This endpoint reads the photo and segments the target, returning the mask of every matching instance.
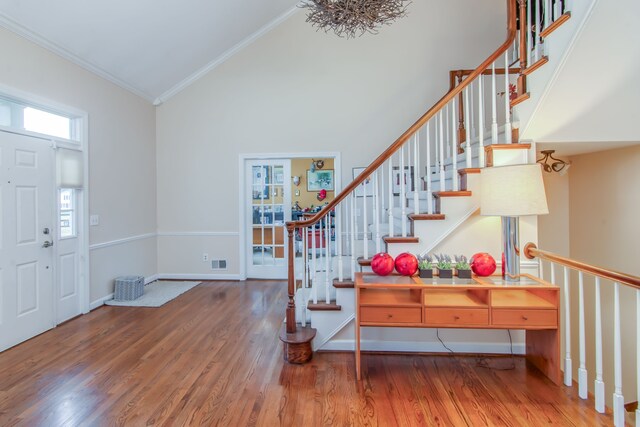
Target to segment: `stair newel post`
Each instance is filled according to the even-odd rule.
[[[406,184],[405,161],[405,144],[400,149],[400,165],[399,169],[398,180],[400,191],[401,221],[401,227],[402,237],[407,237],[406,204]]]
[[[614,378],[613,408],[614,418],[614,425],[617,427],[623,427],[625,423],[625,418],[624,398],[622,392],[622,367],[621,344],[621,324],[620,301],[620,284],[616,282],[614,284]]]
[[[467,133],[465,130],[465,119],[469,116],[465,114],[464,108],[468,100],[464,100],[464,93],[460,92],[458,96],[458,133],[457,135],[459,144],[457,149],[457,153],[460,154],[464,153],[465,149],[463,147]],[[463,78],[461,70],[457,72],[457,81],[458,85],[462,83]],[[465,90],[466,93],[466,87]]]
[[[438,114],[439,124],[439,137],[438,141],[439,153],[439,163],[440,185],[440,191],[445,191],[445,179],[444,156],[444,134],[443,117],[443,113],[441,110]]]
[[[388,235],[392,238],[394,235],[394,224],[393,209],[395,204],[393,192],[393,156],[391,156],[388,161],[388,223]]]
[[[519,4],[520,33],[519,31],[520,49],[519,55],[520,63],[520,72],[517,83],[518,88],[517,92],[519,96],[527,92],[526,82],[526,76],[524,75],[524,71],[528,65],[526,61],[527,55],[526,48],[527,50],[526,41],[527,34],[525,29],[527,20],[526,0],[518,0]],[[536,37],[539,35],[536,32]]]
[[[509,54],[505,53],[505,71],[504,75],[505,79],[505,96],[504,94],[505,102],[505,131],[506,144],[512,144],[512,137],[511,112],[510,103],[509,66],[509,60],[508,55]]]
[[[465,134],[466,148],[465,152],[466,158],[466,167],[471,169],[472,165],[472,159],[470,130],[470,126],[468,124],[466,127]],[[470,117],[469,94],[470,86],[467,86],[464,90],[465,119]]]
[[[303,289],[305,290],[303,294],[303,326],[306,325],[306,310],[310,295],[308,295],[310,287],[309,276],[308,247],[308,235],[309,231],[308,227],[304,227],[300,230],[302,233],[301,241],[302,247],[302,260],[304,268],[303,275]]]
[[[483,78],[481,74],[477,79],[478,83],[478,124],[478,149],[479,167],[485,167],[484,137],[484,109],[483,82]]]
[[[324,220],[325,224],[324,228],[325,236],[325,242],[324,246],[325,250],[325,301],[328,305],[331,302],[330,297],[330,291],[331,269],[332,254],[331,249],[331,237],[330,233],[331,225],[331,213],[330,211],[325,215]]]
[[[605,412],[605,385],[603,379],[603,364],[602,341],[602,321],[601,296],[600,277],[596,276],[595,279],[595,354],[595,371],[596,377],[594,381],[595,408],[598,412],[603,413]]]
[[[374,208],[375,206],[374,215],[375,229],[376,249],[376,253],[381,253],[381,243],[380,220],[380,194],[378,174],[379,170],[377,170],[373,173],[374,201]]]
[[[586,357],[586,345],[585,322],[584,291],[584,275],[581,270],[578,277],[579,281],[578,285],[579,287],[579,354],[580,362],[578,373],[579,397],[583,399],[587,399],[588,387],[587,380]]]
[[[491,66],[491,82],[492,88],[491,97],[492,119],[491,130],[492,140],[492,144],[498,144],[498,134],[497,111],[497,88],[496,81],[495,60]]]
[[[288,302],[286,312],[286,333],[296,333],[296,321],[295,290],[295,279],[294,264],[295,258],[294,238],[295,226],[288,222],[286,226],[288,237]]]
[[[571,340],[571,331],[570,290],[569,269],[564,266],[564,297],[565,319],[565,323],[564,327],[565,331],[565,353],[564,376],[564,384],[568,387],[572,387],[572,377]]]
[[[350,216],[349,214],[350,222],[350,229],[351,263],[351,280],[354,281],[355,279],[356,263],[356,235],[355,210],[355,191],[350,194],[349,202],[350,210]]]
[[[363,192],[362,203],[363,215],[362,217],[363,221],[363,255],[366,260],[368,257],[368,227],[369,223],[368,221],[367,198],[368,195],[367,190],[367,185],[363,185]],[[370,175],[369,177],[365,178],[366,183],[366,179],[370,179]]]
[[[414,194],[413,192],[414,210],[414,214],[420,214],[419,197],[419,192],[421,189],[419,185],[419,131],[417,131],[414,136],[414,155],[413,178],[413,186]]]
[[[431,133],[430,128],[431,120],[426,123],[426,186],[428,206],[428,214],[433,214],[433,206],[432,189],[431,156]]]

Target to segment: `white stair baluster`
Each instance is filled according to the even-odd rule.
[[[338,281],[342,282],[344,278],[343,271],[343,257],[342,234],[342,214],[344,207],[345,203],[340,203],[335,211],[335,220],[336,222],[335,227],[336,255],[338,258]]]
[[[395,201],[393,193],[393,157],[391,156],[388,162],[388,197],[389,201],[388,204],[388,235],[392,238],[394,235],[394,224],[393,209],[395,205]]]
[[[433,214],[432,189],[432,183],[431,176],[432,178],[431,169],[431,144],[430,125],[431,121],[428,121],[426,127],[426,165],[427,163],[426,172],[426,186],[428,206],[428,214]]]
[[[541,258],[539,261],[539,277],[544,280],[544,268],[543,261]]]
[[[465,150],[466,162],[466,167],[471,169],[472,165],[471,139],[470,119],[473,117],[470,114],[469,96],[470,86],[466,86],[464,90],[465,116],[465,138],[466,146]]]
[[[527,20],[528,20],[526,28],[527,34],[527,48],[526,46],[527,54],[527,67],[532,64],[532,51],[534,48],[533,37],[533,33],[532,31],[533,27],[532,22],[533,24],[533,13],[532,2],[531,0],[527,0],[527,7],[528,15]],[[535,0],[536,2],[539,0]]]
[[[356,199],[355,194],[354,190],[350,195],[350,231],[351,253],[351,280],[355,281],[356,263],[356,231],[357,233],[355,222],[355,203]]]
[[[470,98],[470,114],[467,116],[470,118],[471,126],[471,130],[470,134],[475,136],[476,132],[474,108],[475,102],[475,97],[473,87],[476,82],[474,81],[475,82],[471,82],[469,86],[468,86]],[[478,79],[479,80],[480,76]]]
[[[439,161],[440,187],[440,191],[445,191],[445,183],[444,152],[444,137],[443,114],[441,110],[438,114],[439,114],[439,139],[438,143],[440,156]]]
[[[549,26],[552,22],[552,9],[551,4],[552,0],[544,0],[543,15],[544,13],[544,27],[545,29],[549,27]],[[537,30],[536,32],[539,38],[539,33]]]
[[[491,80],[492,88],[491,97],[492,119],[491,130],[492,140],[492,144],[498,144],[498,134],[497,111],[497,88],[496,81],[495,60],[491,66]]]
[[[602,325],[601,302],[601,298],[600,277],[595,276],[595,350],[596,354],[595,359],[595,371],[596,377],[594,383],[595,408],[598,412],[603,413],[605,412],[605,385],[603,381],[603,366],[602,343]]]
[[[373,174],[374,200],[374,204],[375,208],[374,213],[374,217],[376,240],[376,253],[381,253],[381,243],[380,220],[380,193],[378,175],[378,169]]]
[[[509,65],[508,56],[505,52],[505,75],[504,73],[505,81],[505,138],[506,144],[512,144],[512,132],[511,117],[510,98],[509,75]]]
[[[614,424],[617,427],[623,427],[625,423],[625,418],[624,398],[622,392],[622,367],[621,344],[621,324],[620,301],[620,284],[616,282],[614,285],[614,377],[615,375],[614,384],[613,402]]]
[[[331,302],[330,297],[330,283],[332,279],[331,268],[331,238],[330,234],[331,222],[331,215],[329,211],[325,217],[325,300],[328,305]]]
[[[405,174],[405,146],[403,145],[400,149],[400,165],[399,174],[400,194],[401,218],[401,225],[402,237],[407,237],[406,204],[406,178],[407,174]]]
[[[419,197],[419,190],[421,189],[419,185],[419,131],[414,134],[414,154],[413,177],[413,186],[414,194],[413,192],[414,208],[414,214],[420,214]]]
[[[564,269],[564,291],[565,325],[565,349],[564,384],[570,388],[572,385],[572,370],[571,347],[571,336],[570,319],[571,315],[570,308],[570,291],[569,270],[566,266]]]
[[[459,182],[457,158],[458,146],[457,117],[456,101],[456,97],[453,97],[451,104],[451,121],[452,121],[451,125],[452,139],[451,137],[452,160],[452,187],[453,191],[459,191]]]
[[[481,168],[485,167],[484,137],[484,111],[483,83],[483,79],[482,74],[478,79],[478,121],[477,125],[478,131],[478,149],[479,167]]]
[[[448,111],[450,104],[448,104],[443,107],[442,111],[444,115],[445,137],[444,142],[445,158],[447,158],[451,157],[450,148],[450,138],[449,131],[450,133],[449,118],[449,113]]]
[[[368,220],[367,197],[367,187],[365,184],[363,187],[363,195],[362,199],[363,213],[362,219],[363,219],[363,256],[366,260],[368,257],[368,226],[369,228]],[[365,178],[365,181],[370,178],[370,176]]]
[[[579,352],[580,364],[578,372],[579,397],[586,400],[588,392],[586,361],[586,347],[585,324],[584,290],[584,275],[581,270],[579,273]]]

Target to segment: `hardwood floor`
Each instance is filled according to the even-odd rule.
[[[486,425],[530,426],[543,425],[612,425],[611,417],[595,413],[592,401],[579,401],[576,388],[557,387],[533,368],[526,368],[523,358],[516,358],[514,370],[498,370],[479,367],[475,358],[458,356],[363,355],[363,381],[356,383],[353,353],[316,353],[311,364],[301,366],[284,363],[278,332],[283,320],[286,297],[286,283],[270,281],[206,282],[160,308],[103,307],[0,354],[0,426],[140,426],[147,425],[180,426],[186,425],[263,426],[363,425],[388,426],[439,425],[443,426]],[[499,367],[511,364],[510,358],[491,358],[487,363]]]

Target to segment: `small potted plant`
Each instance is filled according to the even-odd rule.
[[[425,256],[417,255],[418,260],[419,278],[433,278],[433,272],[432,257],[429,255],[423,255]]]
[[[442,278],[452,278],[452,261],[450,256],[442,254],[438,255],[434,255],[437,261],[436,268],[437,266],[439,277]]]
[[[457,274],[459,278],[467,279],[471,279],[471,268],[466,257],[463,255],[458,256],[454,256],[456,262],[455,267]]]

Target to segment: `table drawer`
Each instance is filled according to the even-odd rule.
[[[421,323],[421,307],[360,307],[360,321],[363,322],[388,323]]]
[[[467,325],[471,325],[475,326],[480,325],[489,325],[489,309],[474,309],[444,308],[425,308],[425,324],[430,325],[459,325],[463,327]]]
[[[492,313],[492,323],[497,326],[502,325],[515,326],[524,328],[531,327],[557,327],[557,310],[548,310],[544,309],[538,310],[494,309]]]

